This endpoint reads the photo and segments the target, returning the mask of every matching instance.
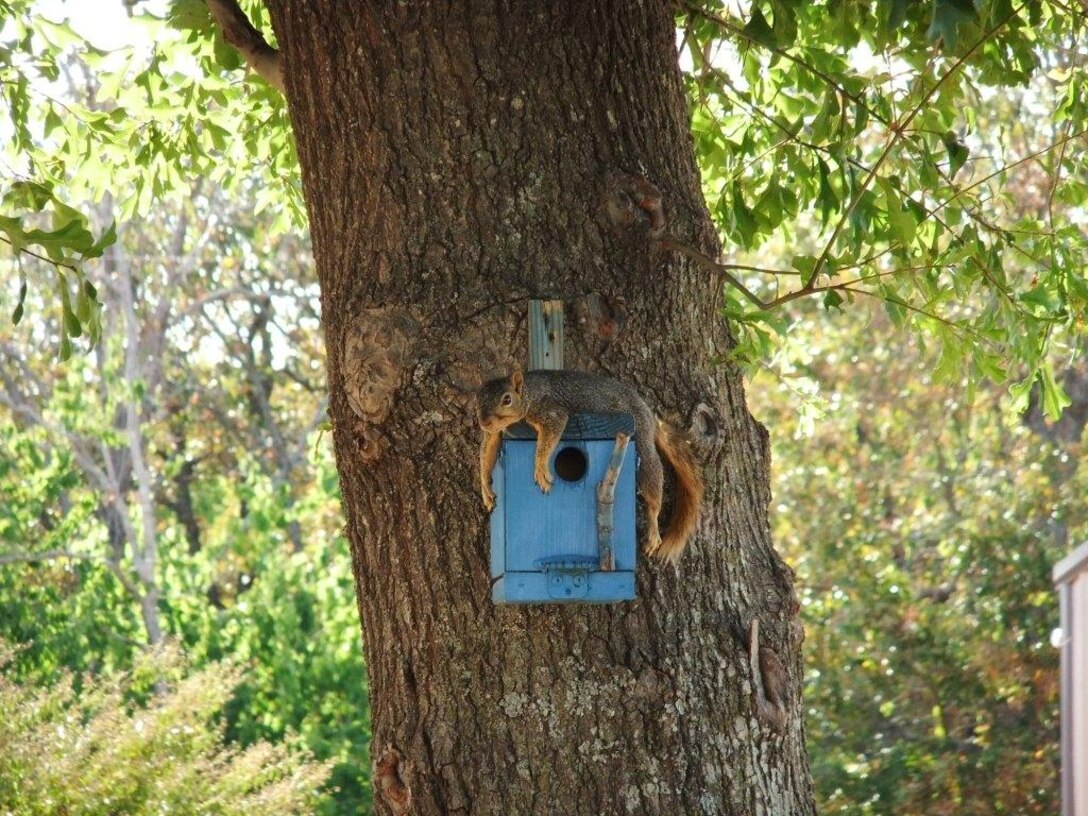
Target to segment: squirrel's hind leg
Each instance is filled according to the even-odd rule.
[[[638,489],[646,505],[647,521],[647,538],[644,552],[648,555],[654,555],[661,547],[661,538],[658,521],[663,499],[663,470],[661,461],[651,439],[649,445],[645,445],[644,434],[640,434],[636,441],[639,452]]]
[[[661,504],[661,496],[652,497],[646,496],[647,516],[648,527],[647,532],[647,539],[644,552],[649,556],[655,555],[661,547],[662,541],[659,529],[658,520]]]

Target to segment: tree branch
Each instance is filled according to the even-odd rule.
[[[891,136],[879,156],[843,211],[831,235],[818,259],[805,287],[813,286],[826,265],[835,244],[851,215],[900,140],[916,117],[924,110],[927,104],[952,76],[958,72],[971,56],[998,31],[1018,14],[1026,3],[1021,3],[1010,11],[1005,17],[980,36],[970,48],[950,66],[948,70],[933,84],[909,113],[892,126]]]
[[[15,250],[18,252],[40,260],[50,264],[56,267],[62,267],[74,271],[78,271],[78,267],[74,264],[62,261],[58,261],[26,248],[25,246],[20,246]],[[0,236],[0,241],[15,247],[11,240],[4,236]]]
[[[116,491],[116,487],[96,464],[86,448],[85,441],[73,432],[51,422],[21,395],[12,390],[12,381],[0,371],[0,378],[5,380],[5,390],[0,392],[0,405],[6,408],[32,426],[42,428],[56,441],[67,440],[78,464],[90,481],[94,482],[99,488],[108,494]]]
[[[752,46],[766,49],[772,53],[805,69],[821,79],[829,86],[864,109],[870,117],[886,125],[887,121],[880,113],[872,109],[861,95],[853,93],[827,73],[809,63],[787,50],[760,40],[725,17],[711,12],[685,0],[680,0],[678,7],[687,14],[696,16],[710,22],[744,40]]]
[[[237,286],[217,290],[201,296],[197,297],[181,311],[180,316],[190,316],[202,311],[204,305],[216,301],[222,301],[237,298],[262,303],[267,303],[271,300],[268,294],[261,292],[255,292],[248,288],[241,286]]]
[[[38,553],[22,553],[0,554],[0,565],[16,563],[32,563],[55,559],[78,560],[103,560],[102,556],[98,555],[60,550],[51,550]]]
[[[699,265],[716,273],[748,299],[755,306],[760,309],[766,309],[766,304],[729,271],[735,269],[749,269],[755,270],[750,267],[743,267],[721,264],[695,248],[674,239],[666,237],[659,240],[661,245],[693,260]],[[777,274],[777,270],[766,270],[760,269],[757,271],[765,271]]]
[[[125,590],[137,601],[142,601],[144,594],[139,587],[125,572],[118,559],[110,558],[105,559],[108,567],[122,585]]]
[[[266,41],[261,33],[253,25],[239,6],[236,0],[207,0],[209,11],[220,28],[225,39],[238,50],[247,61],[252,69],[256,73],[270,85],[282,93],[285,91],[281,53]]]
[[[959,189],[947,199],[939,202],[934,208],[932,212],[938,212],[964,195],[988,182],[998,176],[1033,160],[1059,147],[1063,147],[1071,141],[1088,136],[1088,130],[1081,130],[1075,133],[1070,134],[1038,150],[1028,154],[1013,162],[1001,167],[982,178]]]
[[[903,300],[894,296],[848,285],[840,288],[843,290],[872,298],[889,302],[899,306],[920,316],[925,317],[946,326],[952,331],[971,336],[975,340],[981,345],[994,346],[996,342],[967,326],[950,320],[930,311],[914,306]]]
[[[659,242],[663,246],[695,261],[696,265],[715,273],[735,288],[759,310],[768,311],[801,297],[839,290],[846,290],[857,284],[897,274],[932,269],[936,265],[924,265],[892,269],[822,286],[804,286],[766,301],[760,298],[732,274],[731,270],[751,271],[777,275],[800,276],[796,270],[782,270],[735,264],[722,264],[695,248],[671,238],[662,238]],[[837,268],[827,274],[831,278],[849,269],[862,268],[869,262],[887,253],[881,252],[857,263]]]

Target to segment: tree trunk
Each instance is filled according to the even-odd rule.
[[[668,3],[360,4],[320,0],[268,0],[283,59],[320,280],[335,444],[369,670],[377,812],[425,814],[806,814],[814,812],[799,700],[801,631],[789,572],[768,538],[769,451],[766,431],[747,412],[739,371],[720,362],[731,346],[714,280],[639,230],[612,227],[601,204],[622,172],[648,178],[663,194],[668,236],[716,254],[716,239],[702,199],[676,52],[673,13]],[[707,497],[700,531],[677,569],[641,563],[636,602],[599,607],[494,607],[490,599],[487,517],[478,494],[476,425],[467,388],[525,362],[528,298],[557,297],[567,304],[566,366],[606,372],[636,384],[656,411],[691,427],[707,478]],[[784,723],[758,713],[755,679],[784,695]],[[748,652],[748,626],[755,617],[760,623],[765,678],[755,678]],[[774,684],[775,652],[785,667],[786,683]]]

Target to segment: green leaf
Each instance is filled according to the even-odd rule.
[[[798,35],[797,12],[793,0],[771,0],[774,18],[773,28],[775,40],[780,46],[787,47],[793,43]]]
[[[913,241],[917,226],[913,216],[910,211],[897,206],[889,210],[889,222],[892,230],[897,239],[902,245],[907,246]]]
[[[825,309],[829,310],[835,308],[839,309],[841,312],[841,306],[844,302],[843,296],[836,290],[829,290],[824,294],[823,303]]]
[[[837,93],[829,90],[825,95],[825,102],[812,124],[811,133],[811,140],[816,143],[824,143],[831,134],[833,126],[839,122],[840,107]]]
[[[217,30],[216,34],[213,41],[216,62],[226,70],[237,70],[243,65],[243,61],[237,50],[228,43],[226,41]]]
[[[64,126],[62,118],[57,114],[54,106],[50,105],[47,110],[43,126],[43,134],[48,137],[54,130],[63,129]]]
[[[972,0],[935,0],[932,19],[927,35],[931,42],[940,42],[946,50],[955,50],[960,37],[960,29],[962,25],[975,22],[978,18],[974,4]]]
[[[937,381],[950,382],[955,380],[962,374],[961,365],[964,351],[958,342],[946,336],[942,341],[939,359],[934,371],[934,376]]]
[[[1046,312],[1054,312],[1061,306],[1061,300],[1059,294],[1049,285],[1045,279],[1028,290],[1019,294],[1018,298],[1021,302],[1038,307]],[[1000,256],[996,253],[990,253],[990,263],[986,267],[992,270],[1000,265]]]
[[[181,31],[206,31],[212,26],[212,20],[207,4],[204,0],[172,0],[167,20],[170,26]]]
[[[75,315],[82,324],[89,324],[93,314],[92,301],[87,295],[84,287],[80,287],[76,298]]]
[[[786,209],[785,204],[788,194],[784,188],[773,182],[763,192],[754,209],[762,233],[769,233],[782,223]]]
[[[777,47],[776,37],[774,31],[759,8],[755,8],[743,30],[746,35],[757,42],[772,48]]]
[[[942,141],[948,153],[949,165],[949,177],[954,178],[957,173],[969,157],[969,151],[966,146],[954,132],[948,131],[942,137]]]
[[[1023,413],[1027,408],[1029,403],[1031,390],[1033,384],[1035,380],[1035,374],[1019,382],[1012,384],[1009,389],[1011,398],[1011,409],[1016,413]]]
[[[1055,380],[1052,365],[1048,362],[1040,369],[1039,378],[1042,394],[1042,404],[1045,415],[1052,420],[1056,420],[1060,418],[1063,409],[1071,404],[1070,398],[1061,385]]]
[[[81,254],[89,250],[94,243],[94,238],[86,228],[82,216],[77,215],[74,219],[51,231],[38,229],[33,230],[25,234],[27,242],[40,245],[53,260],[60,261],[66,258],[65,249]]]
[[[880,183],[884,193],[885,203],[889,227],[894,238],[906,247],[913,241],[917,225],[912,212],[903,206],[899,194],[892,183],[884,178],[880,178]]]
[[[65,310],[64,315],[65,329],[70,337],[80,337],[83,333],[80,322],[75,314],[71,311]]]
[[[1002,364],[1000,356],[981,351],[975,355],[975,362],[978,369],[981,374],[995,383],[1002,383],[1008,378],[1008,370]]]
[[[17,326],[20,322],[24,314],[24,306],[27,293],[27,283],[24,278],[21,282],[19,292],[17,304],[12,315],[12,323]]]
[[[894,35],[898,35],[903,25],[907,19],[909,0],[892,0],[888,3],[889,11],[886,26],[887,30]]]
[[[6,234],[9,242],[16,253],[20,251],[22,247],[26,245],[26,234],[19,219],[0,215],[0,230]]]
[[[1032,28],[1039,26],[1042,21],[1042,7],[1041,0],[1028,0],[1027,4],[1029,15],[1029,23]]]
[[[819,188],[818,199],[821,209],[821,219],[823,226],[827,224],[831,213],[839,207],[839,199],[830,183],[830,167],[822,158],[818,158],[819,180]]]
[[[796,255],[791,258],[791,267],[801,273],[803,285],[807,286],[810,282],[818,260],[815,256],[805,255]]]
[[[732,205],[730,213],[733,224],[743,246],[748,247],[752,246],[758,227],[757,219],[751,209],[746,205],[739,181],[734,183],[732,191]]]
[[[88,259],[101,257],[105,250],[107,248],[115,243],[117,238],[116,225],[116,221],[112,221],[106,230],[90,248],[83,253],[84,257]],[[96,295],[90,292],[88,293],[92,298]],[[87,286],[91,286],[88,281]],[[91,289],[93,292],[93,285]]]
[[[16,210],[28,210],[34,212],[40,212],[54,200],[51,185],[30,181],[17,181],[11,185],[8,192],[4,198],[4,203]]]

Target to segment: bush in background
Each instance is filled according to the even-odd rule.
[[[224,746],[224,728],[216,718],[243,677],[239,669],[228,663],[213,663],[191,672],[176,649],[163,649],[143,657],[134,672],[84,679],[77,698],[71,673],[46,688],[21,685],[6,674],[14,652],[0,643],[0,754],[0,812],[17,816],[65,814],[137,816],[168,813],[194,813],[239,816],[313,813],[329,770],[291,740],[275,745],[260,740],[243,749]]]

